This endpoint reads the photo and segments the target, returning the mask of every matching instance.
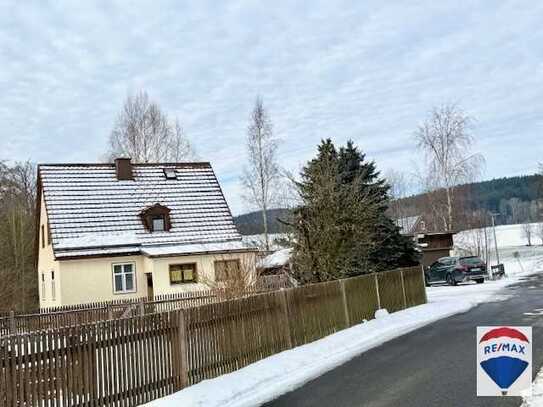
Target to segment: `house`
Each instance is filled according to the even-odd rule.
[[[280,287],[287,287],[296,286],[297,282],[291,277],[291,264],[292,248],[285,248],[268,255],[258,260],[256,264],[259,280],[259,284],[265,287],[275,288]]]
[[[206,162],[148,164],[133,164],[130,159],[120,158],[113,163],[99,164],[46,164],[38,166],[38,216],[37,221],[39,297],[41,307],[57,306],[102,301],[126,299],[204,289],[225,280],[232,268],[249,267],[254,273],[257,249],[248,248],[243,244],[218,181],[210,164]]]
[[[400,232],[404,235],[412,237],[416,245],[422,253],[420,262],[424,266],[429,266],[435,262],[438,258],[450,256],[453,245],[453,237],[456,232],[448,231],[433,231],[431,232],[426,229],[426,224],[422,215],[416,215],[407,217],[401,218],[395,220],[396,225],[400,228]]]
[[[395,219],[395,223],[400,229],[401,234],[413,236],[416,232],[421,230],[425,230],[425,224],[420,215],[414,215],[416,216],[411,216]]]

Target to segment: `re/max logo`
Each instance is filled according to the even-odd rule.
[[[484,353],[485,355],[491,353],[499,352],[501,351],[508,352],[512,352],[520,354],[525,354],[525,347],[526,346],[513,343],[498,343],[500,344],[495,344],[487,346],[484,347]]]

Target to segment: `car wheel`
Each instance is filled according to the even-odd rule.
[[[424,277],[425,282],[425,286],[428,287],[430,286],[429,278],[426,274]]]
[[[477,279],[476,282],[477,284],[481,284],[484,283],[484,278],[480,278],[482,279]]]

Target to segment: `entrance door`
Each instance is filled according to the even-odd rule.
[[[147,295],[149,299],[152,299],[154,296],[153,286],[153,282],[152,273],[146,273],[147,287]]]

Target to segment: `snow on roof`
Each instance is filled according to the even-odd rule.
[[[213,253],[217,253],[229,251],[251,251],[257,249],[249,248],[240,241],[228,241],[226,242],[203,243],[197,244],[175,245],[158,246],[142,247],[141,250],[142,254],[151,257],[177,255]]]
[[[87,250],[94,255],[100,254],[100,247],[107,253],[120,252],[120,246],[127,247],[161,245],[177,245],[226,241],[240,241],[241,237],[235,226],[228,206],[210,163],[170,163],[166,164],[132,164],[134,180],[117,181],[115,164],[48,164],[39,166],[39,176],[47,211],[54,252],[56,257],[72,256],[74,250],[81,256]],[[140,216],[142,210],[157,203],[170,208],[171,227],[169,231],[152,233],[145,229]],[[176,172],[176,179],[166,179],[164,169]]]
[[[289,262],[291,255],[292,251],[291,247],[286,249],[283,249],[269,255],[258,261],[257,266],[259,268],[267,269],[272,268],[281,267],[285,265]]]
[[[414,215],[416,216],[412,216],[400,218],[395,220],[396,225],[400,228],[401,232],[405,234],[410,234],[414,233],[415,230],[419,221],[420,221],[421,217],[420,215]]]
[[[134,232],[129,232],[127,233],[99,234],[87,234],[71,238],[63,238],[58,240],[56,248],[60,250],[63,249],[98,248],[108,246],[139,245],[140,241]]]
[[[242,238],[246,245],[251,247],[264,248],[265,244],[265,239],[264,234],[255,234],[253,235],[243,235]],[[279,250],[285,247],[277,242],[280,240],[285,240],[288,238],[288,234],[284,233],[270,233],[268,235],[270,250]]]

